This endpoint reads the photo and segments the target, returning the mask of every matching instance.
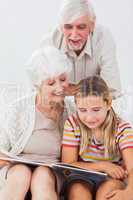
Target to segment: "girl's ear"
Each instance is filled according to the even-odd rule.
[[[110,110],[112,106],[112,97],[110,95],[108,102],[108,109]]]

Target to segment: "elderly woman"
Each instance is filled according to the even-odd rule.
[[[63,118],[65,118],[64,111],[64,103],[65,89],[68,85],[68,79],[67,74],[71,69],[71,65],[66,56],[57,49],[49,46],[37,51],[32,57],[28,64],[29,68],[28,71],[33,87],[24,87],[10,85],[6,86],[1,86],[0,95],[0,101],[1,99],[0,108],[1,113],[0,120],[0,153],[4,153],[12,155],[18,155],[26,157],[30,155],[32,157],[42,159],[48,158],[52,161],[58,160],[60,156],[60,145],[62,130]],[[40,166],[31,168],[25,164],[14,164],[0,160],[0,199],[5,200],[23,200],[30,188],[33,200],[46,200],[50,199],[54,200],[58,199],[58,196],[62,179],[61,175],[47,167]]]

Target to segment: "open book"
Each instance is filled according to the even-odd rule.
[[[64,173],[64,174],[68,175],[72,173],[73,172],[79,173],[81,176],[82,174],[86,176],[91,177],[94,179],[96,178],[97,179],[103,180],[107,178],[107,174],[102,172],[98,172],[81,168],[73,166],[74,165],[62,163],[57,160],[54,159],[54,158],[46,156],[39,156],[31,154],[21,154],[18,156],[13,156],[9,154],[7,155],[1,154],[0,156],[0,160],[4,160],[9,161],[15,163],[23,163],[28,165],[37,166],[47,166]]]

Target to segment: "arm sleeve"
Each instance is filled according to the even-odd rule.
[[[77,130],[76,128],[75,130],[70,122],[69,118],[68,120],[66,120],[64,127],[63,137],[62,144],[63,145],[72,147],[76,147],[79,146],[80,140],[79,134],[80,132],[79,128],[77,126]]]
[[[121,128],[123,129],[117,137],[118,145],[121,152],[123,149],[129,148],[133,148],[133,129],[130,125],[129,123],[122,124],[123,127]]]
[[[101,44],[102,49],[101,52],[100,61],[99,65],[101,70],[100,73],[101,77],[107,82],[108,86],[110,89],[112,93],[112,95],[114,99],[121,95],[121,89],[120,74],[117,61],[116,54],[116,48],[114,40],[109,30],[105,29],[103,32]]]

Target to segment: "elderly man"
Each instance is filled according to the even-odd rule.
[[[102,26],[96,25],[96,17],[93,8],[91,4],[88,0],[64,0],[60,11],[58,27],[42,41],[41,46],[42,47],[45,45],[49,44],[53,45],[62,51],[66,53],[73,65],[73,69],[70,74],[70,83],[77,83],[82,79],[88,76],[93,75],[100,75],[108,84],[112,92],[114,98],[120,95],[120,89],[121,91],[120,83],[120,79],[119,72],[117,64],[115,46],[114,41],[110,32]],[[72,92],[73,87],[71,87]]]

